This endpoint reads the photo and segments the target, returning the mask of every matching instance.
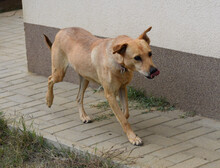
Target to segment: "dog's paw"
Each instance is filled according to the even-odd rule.
[[[46,98],[46,103],[49,108],[52,106],[54,96],[52,95],[49,96],[47,93]]]
[[[137,136],[133,137],[135,138],[129,138],[130,143],[136,146],[142,146],[143,145],[143,141],[141,140],[142,139]]]
[[[126,113],[125,116],[126,119],[128,119],[130,115],[128,114],[130,113]]]
[[[83,123],[91,123],[92,121],[89,116],[83,116],[85,117],[81,116],[80,118]]]

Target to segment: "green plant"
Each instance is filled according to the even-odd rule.
[[[145,96],[144,91],[134,89],[133,87],[129,87],[127,88],[128,92],[128,99],[135,102],[134,107],[137,109],[149,109],[149,111],[153,108],[151,107],[156,107],[156,110],[164,111],[167,110],[173,110],[174,108],[174,106],[169,103],[166,99],[162,97],[158,98],[151,96]]]
[[[190,111],[186,112],[178,117],[183,118],[193,117],[197,114],[196,113],[195,111]]]
[[[89,105],[92,107],[96,107],[97,109],[101,109],[106,110],[110,109],[109,103],[106,101],[101,101],[103,102],[98,102],[100,103]]]
[[[7,125],[7,121],[3,117],[1,112],[0,115],[0,168],[21,167],[30,168],[34,167],[61,168],[71,168],[69,167],[86,168],[90,167],[93,168],[115,168],[119,165],[113,164],[110,157],[105,157],[101,158],[93,156],[88,153],[84,154],[80,153],[76,153],[70,150],[65,148],[57,149],[52,145],[47,143],[42,136],[37,135],[35,131],[31,130],[31,128],[26,126],[23,118],[20,119],[19,123],[17,123],[21,126],[17,128],[13,127],[9,128]]]
[[[111,118],[111,117],[115,115],[111,112],[110,112],[106,114],[97,115],[94,119],[93,117],[93,121],[100,121]]]

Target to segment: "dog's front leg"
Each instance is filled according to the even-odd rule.
[[[127,120],[129,117],[129,112],[128,105],[127,90],[126,85],[125,87],[121,87],[119,90],[119,96],[122,107],[123,112]]]
[[[131,128],[131,127],[123,113],[120,108],[116,99],[116,97],[114,93],[109,91],[104,86],[105,94],[105,95],[108,101],[110,106],[114,113],[117,119],[121,125],[128,138],[129,141],[134,145],[141,146],[143,143],[141,139],[137,136],[136,135]]]

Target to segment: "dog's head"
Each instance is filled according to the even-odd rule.
[[[152,61],[152,54],[153,56],[151,49],[149,45],[150,44],[150,40],[147,34],[151,29],[153,27],[150,27],[145,31],[136,39],[132,39],[128,38],[129,39],[123,40],[122,40],[121,44],[119,39],[119,43],[113,46],[113,54],[117,54],[117,62],[122,65],[123,65],[130,70],[139,72],[149,79],[153,79],[155,76],[159,75],[160,71],[156,68]]]

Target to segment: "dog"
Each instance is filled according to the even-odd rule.
[[[150,27],[141,34],[137,39],[133,39],[125,35],[121,35],[115,38],[99,38],[93,35],[89,32],[81,28],[74,27],[72,28],[67,28],[61,29],[56,35],[55,40],[53,44],[45,34],[44,36],[47,44],[51,50],[52,72],[48,79],[48,89],[46,97],[47,107],[51,107],[54,98],[53,89],[54,84],[62,81],[65,75],[66,70],[69,64],[79,75],[80,82],[77,100],[80,118],[84,124],[92,121],[86,113],[83,106],[83,101],[84,93],[90,81],[96,82],[102,85],[104,89],[104,94],[109,103],[110,106],[117,119],[121,125],[130,142],[134,145],[141,146],[143,142],[133,131],[127,120],[129,117],[127,91],[126,87],[132,79],[134,71],[138,71],[147,78],[152,79],[160,73],[160,72],[155,66],[152,61],[152,51],[150,47],[150,40],[147,34],[151,29],[153,27]],[[123,109],[120,108],[116,99],[117,94],[118,95]]]

